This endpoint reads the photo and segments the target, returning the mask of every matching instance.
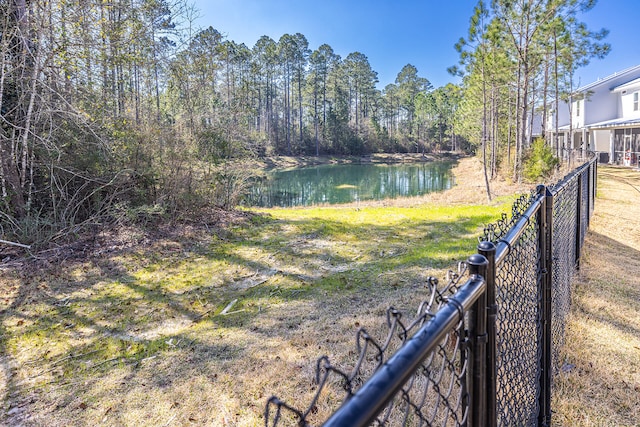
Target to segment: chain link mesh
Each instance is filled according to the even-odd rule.
[[[332,365],[328,357],[324,356],[318,360],[316,370],[317,393],[306,410],[301,411],[272,396],[265,410],[265,426],[310,426],[317,422],[314,418],[318,405],[335,404],[354,395],[358,390],[385,362],[399,348],[439,311],[457,291],[462,280],[466,275],[466,264],[460,264],[458,272],[450,272],[445,286],[439,286],[437,279],[430,278],[427,283],[429,297],[420,303],[415,316],[407,322],[399,310],[390,307],[387,312],[387,337],[383,343],[376,342],[363,328],[358,331],[356,350],[359,358],[352,369],[348,370]],[[468,415],[468,394],[466,384],[468,351],[466,337],[465,319],[461,319],[444,337],[437,345],[435,350],[429,354],[415,373],[380,414],[373,425],[400,426],[412,426],[416,425],[457,427],[465,425]],[[345,399],[337,398],[340,393]]]
[[[566,317],[569,313],[571,302],[571,280],[576,266],[576,211],[578,200],[578,179],[572,179],[553,191],[553,222],[552,237],[553,241],[552,248],[552,332],[552,353],[553,375],[557,374],[560,368],[560,358],[559,351],[564,344]]]
[[[484,228],[483,233],[479,240],[484,241],[498,242],[512,229],[532,204],[538,195],[534,191],[529,194],[520,195],[513,204],[511,210],[511,217],[506,213],[502,214],[500,219],[493,223],[489,224]]]
[[[496,302],[498,306],[498,314],[496,320],[497,344],[496,372],[498,420],[498,425],[520,425],[537,425],[539,388],[540,358],[540,339],[541,335],[539,282],[541,275],[539,270],[540,252],[538,234],[538,221],[529,220],[524,232],[517,241],[509,248],[509,252],[502,263],[496,267]]]
[[[539,284],[542,276],[540,269],[539,222],[534,218],[529,218],[520,237],[508,247],[508,252],[504,259],[496,268],[496,302],[498,309],[496,320],[496,398],[498,425],[537,425],[539,389],[540,359],[541,350],[540,339],[542,334]],[[504,214],[500,220],[485,227],[483,240],[501,243],[508,232],[512,230],[539,196],[533,192],[522,196],[513,205],[511,218]]]
[[[589,181],[589,175],[587,170],[585,170],[578,176],[581,181],[581,196],[580,200],[581,204],[580,213],[581,218],[580,221],[580,248],[583,246],[585,237],[589,222],[590,214],[590,199],[589,195],[590,191]]]

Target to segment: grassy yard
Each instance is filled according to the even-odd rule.
[[[444,277],[447,271],[473,252],[482,228],[508,210],[513,197],[499,197],[491,204],[481,203],[484,194],[473,174],[479,171],[476,161],[466,158],[458,169],[459,182],[472,181],[444,194],[422,198],[355,206],[247,211],[226,227],[208,231],[205,227],[183,228],[177,236],[160,238],[125,229],[120,236],[99,237],[89,254],[9,262],[1,271],[0,390],[3,399],[1,425],[75,426],[263,425],[263,412],[267,399],[274,394],[293,405],[306,407],[314,393],[315,361],[327,354],[336,365],[350,368],[355,362],[355,333],[360,325],[374,332],[384,324],[387,307],[414,308],[425,293],[424,285],[429,276]],[[335,407],[320,407],[316,421],[324,419]]]
[[[337,207],[257,210],[241,213],[223,228],[183,227],[178,232],[149,234],[125,229],[118,235],[99,236],[87,254],[77,248],[63,256],[5,261],[0,270],[0,392],[2,399],[0,425],[51,426],[179,426],[183,425],[260,426],[266,401],[273,394],[303,410],[314,395],[315,360],[326,354],[334,364],[348,369],[355,363],[355,332],[362,325],[374,335],[382,332],[388,306],[411,310],[423,296],[428,276],[443,278],[447,270],[472,253],[482,228],[510,209],[514,187],[502,182],[493,183],[494,201],[486,204],[478,162],[463,158],[456,170],[457,188],[421,198]],[[553,425],[561,426],[640,426],[640,315],[638,311],[640,258],[640,173],[631,170],[600,167],[597,205],[587,238],[569,320],[563,372],[555,380]],[[318,425],[336,406],[321,406],[311,421]]]

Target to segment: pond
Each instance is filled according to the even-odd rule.
[[[451,188],[453,184],[451,169],[454,162],[439,162],[396,164],[343,164],[325,165],[269,172],[266,177],[253,183],[245,203],[250,206],[269,207],[289,207],[347,203],[370,200],[417,196],[436,191],[440,191]]]

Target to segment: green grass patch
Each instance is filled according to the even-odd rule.
[[[280,349],[288,335],[321,317],[324,310],[368,298],[375,302],[380,292],[392,292],[404,286],[417,289],[429,274],[440,275],[475,252],[477,240],[484,227],[510,208],[512,197],[500,205],[482,206],[361,207],[323,207],[299,209],[260,209],[244,223],[203,239],[196,245],[185,242],[169,242],[156,251],[142,248],[136,251],[88,261],[74,266],[67,273],[31,278],[43,290],[27,299],[17,308],[6,312],[2,320],[2,350],[17,363],[17,379],[11,387],[14,393],[27,395],[32,389],[80,383],[72,392],[89,396],[115,372],[132,372],[161,361],[171,366],[170,360],[190,361],[204,372],[213,365],[206,383],[215,384],[217,372],[229,362],[253,366],[252,358],[257,349],[244,351],[247,346],[268,345]],[[305,336],[296,339],[318,352],[317,339]],[[275,356],[265,347],[262,358]],[[277,357],[295,357],[293,353]]]

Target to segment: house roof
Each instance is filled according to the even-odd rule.
[[[626,74],[629,74],[635,71],[640,71],[640,65],[635,65],[637,66],[630,67],[621,71],[616,72],[606,77],[578,88],[575,92],[585,92],[594,88],[612,81],[614,79],[622,76]],[[628,84],[628,82],[624,84]]]
[[[640,118],[628,118],[624,119],[622,118],[614,119],[591,124],[585,126],[585,128],[590,129],[602,129],[624,127],[632,126],[640,124]],[[559,131],[569,131],[569,125],[565,125],[558,128]],[[573,127],[574,131],[582,129]]]
[[[605,128],[618,127],[622,127],[640,124],[640,118],[627,118],[625,119],[621,118],[595,123],[587,126],[590,128]]]
[[[580,87],[574,90],[575,94],[582,92],[586,92],[591,90],[601,85],[609,83],[613,80],[622,76],[636,72],[640,75],[640,64],[635,66],[616,72],[604,78],[600,78],[594,82],[588,84]],[[640,77],[637,78],[622,84],[608,88],[612,91],[621,91],[623,86],[627,86],[628,85],[632,87],[636,85],[640,86]],[[548,101],[548,105],[552,105],[555,101],[553,100]]]
[[[618,92],[622,91],[636,87],[640,87],[640,78],[637,78],[631,81],[617,86],[610,90],[614,92]]]

